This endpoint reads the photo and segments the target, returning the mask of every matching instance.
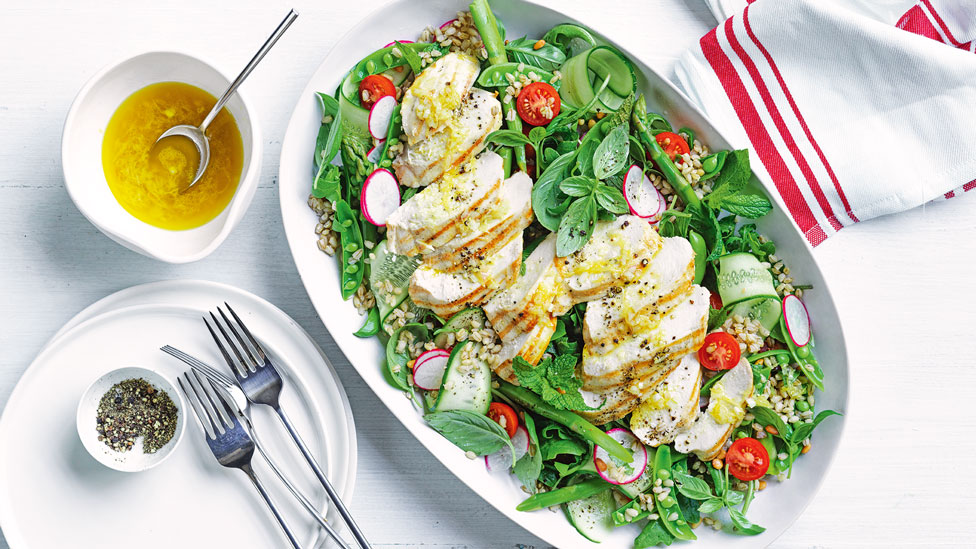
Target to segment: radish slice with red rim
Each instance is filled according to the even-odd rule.
[[[665,199],[640,167],[635,164],[630,167],[626,173],[623,188],[625,197],[631,213],[645,219],[656,221],[665,209]]]
[[[368,161],[375,164],[379,162],[381,153],[384,146],[384,141],[381,141],[378,143],[369,150],[366,157]]]
[[[631,463],[625,464],[612,457],[598,445],[594,446],[593,457],[597,472],[603,479],[612,484],[617,485],[627,484],[636,480],[643,474],[647,466],[648,458],[646,447],[627,429],[615,428],[606,433],[617,441],[625,448],[632,451],[633,457]]]
[[[805,306],[801,300],[794,295],[788,295],[783,300],[782,305],[784,318],[788,334],[793,343],[796,347],[802,347],[808,344],[811,338],[811,331],[809,315]]]
[[[436,350],[426,352],[418,358],[413,367],[413,377],[414,385],[425,390],[436,390],[440,388],[448,362],[449,355],[446,351],[440,350]]]
[[[395,177],[389,170],[381,168],[374,171],[365,181],[362,190],[360,200],[362,213],[369,222],[377,226],[385,226],[387,219],[400,206],[400,189]]]
[[[457,21],[457,19],[453,19],[446,22],[439,26],[439,30],[442,30],[451,25]]]
[[[399,40],[398,42],[402,43],[400,44],[405,44],[414,43],[413,41],[409,40]],[[382,47],[385,48],[395,45],[397,41],[393,41],[395,42],[390,42],[384,46]]]
[[[491,472],[506,472],[512,467],[512,456],[511,451],[506,444],[497,452],[485,456],[485,460],[486,468]],[[526,429],[520,425],[511,439],[515,452],[514,454],[516,462],[529,451],[530,440]]]
[[[396,99],[391,96],[383,96],[373,105],[369,112],[368,123],[369,133],[376,139],[382,140],[386,138],[392,118],[393,112],[396,105]]]

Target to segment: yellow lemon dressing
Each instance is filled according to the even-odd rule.
[[[120,105],[109,121],[102,144],[102,164],[110,190],[123,208],[137,219],[156,227],[172,230],[185,230],[201,226],[216,217],[229,203],[239,183],[243,164],[243,147],[240,132],[233,117],[226,108],[221,111],[206,131],[210,144],[210,159],[208,167],[196,185],[181,193],[192,180],[198,161],[198,153],[190,140],[179,137],[168,138],[153,146],[160,134],[174,125],[183,124],[198,125],[216,102],[216,98],[204,90],[188,84],[176,82],[162,82],[145,87],[132,94]]]

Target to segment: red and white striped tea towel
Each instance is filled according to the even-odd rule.
[[[698,46],[684,55],[675,68],[678,83],[737,148],[751,148],[755,173],[774,183],[789,211],[811,244],[817,245],[843,227],[873,217],[903,211],[944,196],[949,197],[976,187],[976,12],[976,0],[922,0],[916,4],[902,0],[707,0],[719,16],[737,9],[726,21],[700,39]]]

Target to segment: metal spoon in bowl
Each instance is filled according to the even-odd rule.
[[[209,141],[205,133],[206,130],[238,88],[298,16],[297,12],[292,9],[220,98],[199,126],[185,125],[177,125],[164,132],[154,143],[158,144],[164,139],[171,137],[181,137],[189,139],[195,147],[199,155],[199,160],[193,180],[183,191],[187,190],[199,181],[208,166],[210,155]]]

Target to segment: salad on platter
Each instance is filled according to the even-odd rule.
[[[816,392],[824,390],[824,373],[817,360],[803,286],[753,221],[773,210],[768,197],[752,186],[748,150],[710,151],[690,127],[673,128],[663,116],[648,111],[632,61],[581,25],[560,23],[540,36],[509,37],[486,0],[476,0],[454,20],[422,30],[416,41],[397,38],[352,66],[336,90],[317,94],[323,118],[315,146],[310,207],[317,213],[318,248],[338,261],[341,294],[365,317],[355,336],[378,339],[386,351],[382,369],[389,383],[409,396],[429,425],[494,474],[515,476],[526,496],[518,511],[562,508],[571,524],[590,541],[601,541],[615,528],[634,528],[636,548],[696,539],[695,529],[703,525],[737,535],[757,535],[765,529],[747,518],[750,504],[770,483],[787,481],[801,456],[811,450],[814,428],[835,411],[815,409]]]

